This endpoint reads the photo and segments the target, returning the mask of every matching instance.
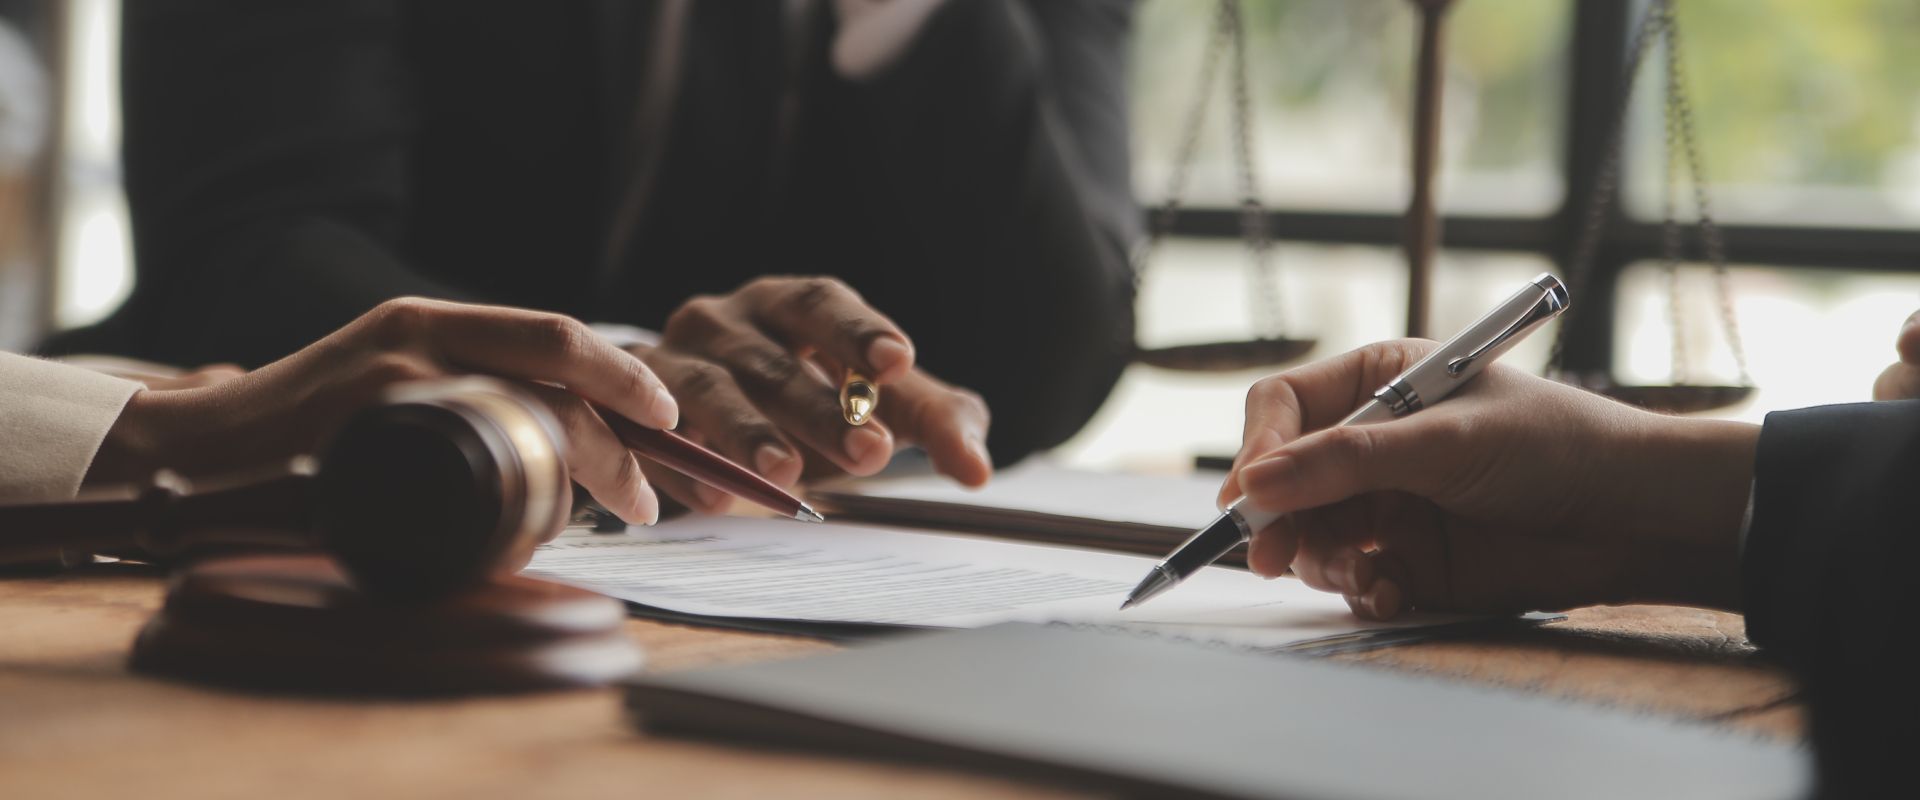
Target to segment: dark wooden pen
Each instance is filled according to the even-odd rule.
[[[750,470],[676,433],[642,426],[604,407],[594,407],[627,448],[700,482],[731,495],[745,499],[797,520],[816,523],[824,522],[824,517],[807,504]]]

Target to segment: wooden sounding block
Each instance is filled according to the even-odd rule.
[[[560,426],[539,402],[500,382],[470,379],[395,386],[381,402],[352,416],[315,460],[302,456],[282,465],[194,482],[164,470],[148,483],[84,501],[0,507],[0,565],[83,564],[98,552],[184,566],[170,585],[163,608],[141,631],[131,661],[135,670],[239,688],[414,695],[505,692],[601,685],[633,673],[641,663],[640,650],[623,633],[624,608],[616,602],[581,590],[516,576],[539,544],[565,525],[571,493]]]
[[[574,588],[521,576],[500,576],[456,594],[412,602],[373,599],[354,587],[330,558],[301,555],[258,555],[212,559],[184,568],[173,577],[161,609],[142,629],[134,645],[130,664],[135,671],[228,687],[327,694],[348,693],[410,696],[510,692],[604,685],[634,673],[643,663],[640,648],[623,632],[624,610],[617,601]]]

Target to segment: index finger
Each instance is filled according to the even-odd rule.
[[[985,443],[991,415],[985,402],[974,392],[954,387],[920,370],[914,370],[889,388],[887,402],[880,405],[878,413],[904,440],[919,444],[926,450],[937,471],[969,487],[982,487],[992,476],[992,462]]]
[[[914,353],[910,340],[891,319],[867,304],[859,294],[842,281],[824,277],[800,278],[762,278],[751,283],[740,292],[755,325],[793,350],[811,349],[840,364],[856,367],[877,382],[886,382],[905,376],[914,364]]]
[[[431,354],[463,370],[533,381],[556,383],[646,426],[667,429],[678,423],[678,405],[664,385],[639,358],[611,344],[578,320],[562,315],[524,309],[409,298],[383,304],[379,310],[381,331],[405,344],[424,345]]]
[[[1218,502],[1223,506],[1240,495],[1240,471],[1247,464],[1304,435],[1335,424],[1371,398],[1373,392],[1433,350],[1438,343],[1422,339],[1403,339],[1369,344],[1340,355],[1298,367],[1257,382],[1248,392],[1242,443],[1219,493]]]

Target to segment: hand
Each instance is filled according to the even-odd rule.
[[[693,298],[668,318],[660,346],[634,349],[679,399],[685,412],[682,432],[783,486],[792,486],[804,476],[835,472],[869,475],[886,466],[898,442],[918,443],[927,449],[937,470],[967,485],[982,485],[991,475],[991,464],[984,445],[989,418],[985,405],[974,393],[947,385],[914,366],[912,343],[893,322],[869,306],[850,288],[833,278],[759,278],[726,296]],[[838,402],[840,379],[850,366],[884,387],[876,419],[856,428],[845,421]],[[647,474],[666,493],[693,508],[713,513],[729,504],[727,496],[667,469],[648,463]]]
[[[196,388],[210,386],[245,375],[246,371],[237,365],[224,363],[203,366],[182,372],[177,375],[166,377],[151,377],[140,379],[149,389],[170,390]]]
[[[347,415],[374,402],[386,387],[401,382],[464,374],[484,374],[519,380],[519,387],[546,401],[567,435],[572,478],[628,522],[649,523],[658,517],[658,503],[635,459],[587,404],[593,400],[644,425],[667,429],[677,423],[678,405],[642,361],[608,344],[578,321],[560,315],[510,308],[405,298],[384,303],[336,332],[286,358],[246,374],[206,383],[136,392],[105,439],[87,477],[89,484],[141,480],[162,466],[190,475],[238,468],[311,452]]]
[[[1379,343],[1263,380],[1249,392],[1244,444],[1220,496],[1223,503],[1243,493],[1254,506],[1286,515],[1253,538],[1249,561],[1254,572],[1272,577],[1289,568],[1313,588],[1341,592],[1358,615],[1385,620],[1408,608],[1497,613],[1627,602],[1668,602],[1733,608],[1737,603],[1739,529],[1750,491],[1758,428],[1746,424],[1659,416],[1497,364],[1444,401],[1400,420],[1330,429],[1381,386],[1436,346],[1425,340]]]
[[[1878,377],[1874,385],[1873,400],[1888,400],[1920,398],[1920,312],[1916,312],[1906,319],[1896,340],[1896,349],[1900,360],[1886,368]]]

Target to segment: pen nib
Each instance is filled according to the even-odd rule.
[[[814,523],[821,523],[825,522],[825,517],[809,506],[802,504],[799,510],[795,513],[793,518],[800,521]]]
[[[1176,585],[1177,581],[1171,572],[1163,565],[1157,565],[1148,574],[1130,593],[1119,609],[1123,610],[1141,604]]]

